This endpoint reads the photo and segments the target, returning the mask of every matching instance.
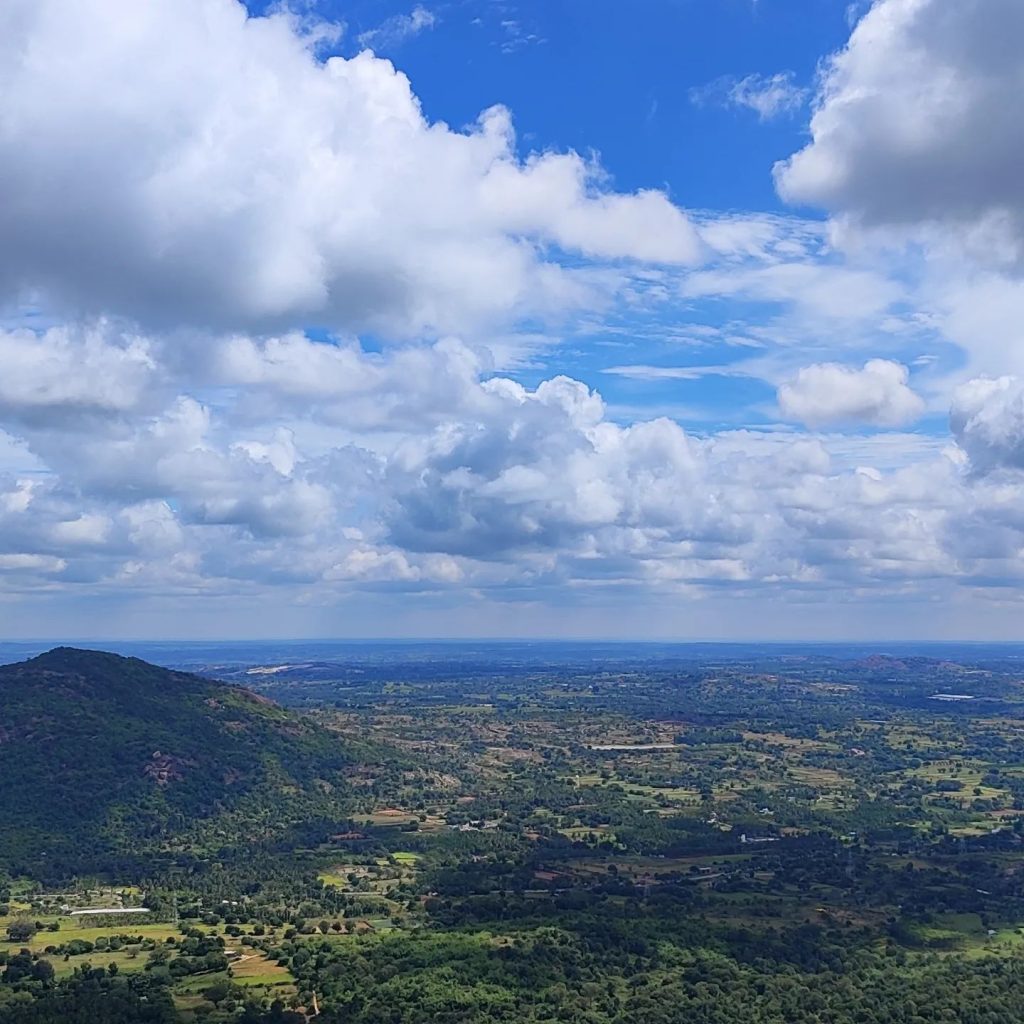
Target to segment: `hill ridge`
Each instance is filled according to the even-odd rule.
[[[300,821],[320,818],[343,821],[347,807],[347,772],[357,758],[350,742],[314,722],[243,688],[103,651],[60,646],[26,661],[0,667],[0,778],[5,779],[5,820],[0,835],[0,866],[24,856],[79,861],[84,854],[102,857],[183,846],[186,831],[189,844],[220,846],[270,839]]]

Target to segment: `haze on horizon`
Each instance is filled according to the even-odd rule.
[[[1024,86],[1024,6],[1016,0],[824,0],[647,4],[643,13],[601,0],[582,14],[533,0],[274,4],[227,1],[9,0],[0,12],[0,607],[3,638],[610,637],[625,639],[1019,639],[1024,550]]]

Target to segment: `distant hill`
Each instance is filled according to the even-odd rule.
[[[210,851],[280,835],[289,825],[313,818],[339,819],[348,807],[344,771],[362,754],[337,735],[249,691],[188,674],[166,670],[137,659],[71,648],[58,648],[28,661],[0,667],[0,867],[103,864],[155,850]]]

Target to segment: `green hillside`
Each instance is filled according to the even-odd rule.
[[[0,866],[77,866],[160,850],[211,851],[280,835],[293,823],[320,817],[337,818],[346,812],[345,769],[358,757],[351,743],[249,691],[107,653],[60,648],[23,663],[0,667],[0,781],[4,816],[0,833]]]

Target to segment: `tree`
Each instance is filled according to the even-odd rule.
[[[55,972],[53,966],[48,960],[41,959],[32,964],[31,975],[35,980],[49,983],[53,981]]]
[[[28,941],[36,934],[37,930],[35,923],[28,919],[18,919],[8,925],[6,931],[9,941],[14,942],[23,942]]]
[[[229,983],[225,981],[221,981],[213,984],[205,989],[203,994],[207,1000],[216,1005],[227,999],[231,992],[231,987]]]

